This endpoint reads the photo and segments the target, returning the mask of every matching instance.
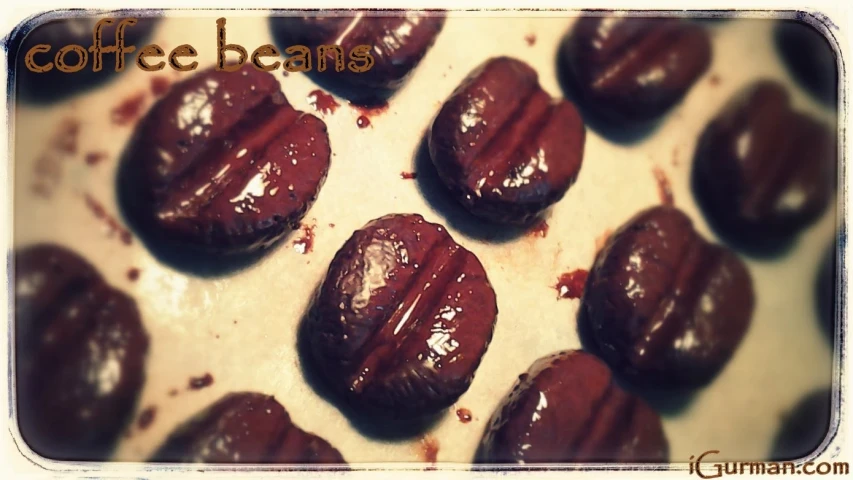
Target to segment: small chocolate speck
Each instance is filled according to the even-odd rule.
[[[194,390],[199,390],[208,387],[213,384],[214,380],[213,376],[209,373],[205,373],[202,377],[191,377],[189,381],[189,389]]]
[[[171,397],[174,397],[178,395],[178,390],[174,388],[173,388],[168,391],[168,395]]]
[[[416,179],[417,177],[417,172],[405,172],[405,171],[400,173],[400,177],[405,180]]]
[[[127,273],[127,278],[131,281],[137,281],[140,275],[140,269],[136,268],[130,268]]]
[[[529,34],[524,37],[524,39],[528,46],[532,46],[535,45],[537,38],[535,34]]]
[[[157,410],[157,406],[149,406],[143,410],[139,416],[137,421],[137,425],[140,430],[144,430],[148,428],[153,422],[155,418]]]
[[[103,152],[88,152],[85,157],[85,163],[90,166],[94,166],[107,158],[107,154]]]
[[[579,299],[583,294],[588,275],[588,271],[583,269],[577,269],[571,272],[563,273],[558,279],[557,283],[554,287],[558,293],[558,299]]]
[[[465,408],[458,408],[456,412],[457,417],[461,423],[466,424],[472,421],[472,415],[471,411]]]
[[[719,75],[717,74],[712,74],[709,78],[709,82],[711,86],[717,86],[721,83],[721,79]]]

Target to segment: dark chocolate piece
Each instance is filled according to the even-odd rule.
[[[341,454],[325,440],[294,425],[284,407],[271,396],[248,392],[239,392],[226,395],[176,429],[152,457],[152,462],[219,463],[346,464]]]
[[[690,21],[672,18],[581,17],[564,38],[558,58],[558,66],[572,97],[577,98],[586,114],[617,128],[634,129],[648,126],[660,118],[682,99],[695,82],[709,67],[711,60],[711,44],[707,33],[702,25]]]
[[[832,392],[828,388],[813,392],[801,400],[792,411],[785,415],[782,426],[775,440],[771,458],[775,461],[797,460],[814,453],[829,433],[832,408]]]
[[[830,342],[834,342],[836,329],[836,307],[839,312],[843,310],[837,305],[838,301],[837,288],[837,263],[836,244],[832,243],[824,255],[819,268],[815,295],[819,318],[822,329],[826,333],[829,338]]]
[[[36,25],[17,43],[12,44],[18,46],[15,64],[15,90],[19,98],[35,103],[49,103],[61,100],[80,91],[103,83],[119,76],[122,72],[139,70],[135,63],[138,50],[142,48],[157,24],[158,19],[153,17],[123,16],[115,17],[107,15],[103,17],[81,16],[52,20]],[[121,20],[128,18],[137,18],[137,24],[125,26],[125,46],[136,46],[136,51],[124,55],[124,70],[116,73],[116,53],[104,53],[102,57],[103,62],[101,71],[93,72],[93,54],[87,50],[92,46],[94,29],[97,22],[105,18],[114,18],[116,22],[104,26],[101,32],[104,47],[115,45],[116,27]],[[74,72],[62,72],[55,66],[45,73],[34,72],[28,69],[24,58],[31,48],[44,43],[51,47],[50,51],[35,54],[33,58],[37,65],[44,65],[54,61],[59,50],[71,44],[78,45],[87,51],[88,62],[81,70]],[[63,60],[70,66],[78,64],[80,60],[77,53],[67,53]]]
[[[666,206],[657,206],[638,213],[612,235],[598,255],[588,277],[578,321],[582,323],[581,330],[590,333],[592,343],[613,369],[638,384],[658,386],[691,388],[707,383],[723,368],[741,341],[750,323],[755,303],[751,277],[744,263],[729,249],[708,242],[694,230],[691,220],[677,208]]]
[[[376,12],[350,11],[340,16],[270,17],[270,26],[277,44],[283,50],[296,44],[309,47],[314,60],[310,74],[334,85],[349,87],[349,91],[339,93],[351,100],[359,101],[369,98],[377,99],[389,96],[395,90],[400,88],[433,44],[445,21],[444,11],[399,11],[384,15]],[[371,47],[369,51],[375,62],[369,70],[360,73],[352,72],[348,67],[353,49],[360,45],[367,45]],[[344,55],[344,71],[335,71],[335,53],[327,53],[327,66],[324,72],[317,71],[317,48],[322,45],[340,45]]]
[[[638,397],[626,392],[614,382],[609,367],[592,355],[579,351],[563,351],[537,360],[526,373],[520,375],[512,390],[492,416],[478,451],[476,463],[515,463],[519,464],[589,462],[668,462],[669,448],[658,414]]]
[[[144,381],[144,365],[149,343],[134,300],[106,284],[98,271],[84,259],[60,246],[43,244],[20,249],[15,256],[15,304],[17,404],[19,427],[24,440],[38,454],[51,459],[100,461],[108,459],[121,432],[132,419],[136,401]]]
[[[429,136],[429,152],[440,177],[459,202],[475,215],[497,222],[521,224],[532,221],[547,208],[561,199],[578,176],[582,162],[585,138],[585,128],[578,112],[569,101],[551,98],[539,85],[537,73],[524,62],[506,57],[499,57],[488,60],[468,75],[445,103],[432,125]]]
[[[320,190],[329,169],[331,152],[325,124],[315,116],[295,110],[287,101],[275,76],[248,66],[237,72],[206,70],[174,85],[168,94],[156,103],[140,124],[126,152],[121,194],[129,206],[129,213],[146,232],[169,243],[181,244],[203,252],[226,253],[246,253],[266,248],[297,227]]]
[[[372,221],[355,232],[334,257],[307,321],[307,330],[312,359],[328,384],[343,394],[348,403],[362,412],[400,418],[427,416],[452,405],[468,388],[491,339],[497,313],[495,294],[477,257],[456,243],[442,226],[427,222],[419,215],[388,215]]]
[[[778,51],[792,75],[805,89],[819,100],[830,106],[836,105],[838,93],[838,71],[835,52],[826,38],[813,27],[803,22],[784,20],[778,22],[774,31],[774,35]]]
[[[730,101],[718,116],[711,121],[700,138],[695,153],[692,180],[695,196],[709,222],[721,236],[736,246],[751,254],[774,254],[791,244],[798,233],[818,218],[827,208],[833,195],[835,181],[836,147],[833,135],[825,126],[806,115],[792,110],[787,92],[781,85],[766,80],[750,86]]]

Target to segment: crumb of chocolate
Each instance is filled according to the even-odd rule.
[[[577,269],[570,272],[564,273],[558,278],[557,283],[554,287],[558,293],[558,299],[579,299],[583,294],[587,278],[588,278],[588,271],[583,269]]]
[[[140,269],[133,267],[135,268],[130,268],[127,272],[127,278],[131,281],[135,281],[139,279],[140,273]]]
[[[315,231],[316,225],[312,225],[302,224],[300,228],[301,234],[298,238],[293,241],[293,247],[295,251],[301,254],[306,254],[312,252],[315,236]]]
[[[142,411],[139,416],[137,421],[137,425],[140,430],[144,430],[148,428],[153,422],[155,418],[157,410],[157,406],[149,406]]]
[[[456,412],[457,417],[461,423],[466,424],[472,421],[472,415],[471,411],[465,408],[458,408]]]
[[[537,39],[535,34],[529,34],[524,37],[524,39],[528,46],[532,46],[535,45]]]
[[[214,378],[210,373],[206,373],[200,377],[191,377],[189,380],[189,389],[194,390],[199,390],[208,387],[214,383]]]

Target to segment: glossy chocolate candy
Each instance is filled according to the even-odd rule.
[[[770,458],[775,461],[796,460],[803,458],[815,452],[828,435],[831,426],[832,412],[832,392],[828,387],[813,392],[802,398],[792,410],[784,415],[781,428],[776,436]]]
[[[598,254],[587,280],[578,320],[595,348],[614,370],[643,385],[690,388],[707,383],[719,372],[733,354],[749,326],[755,303],[751,277],[744,263],[727,248],[707,242],[694,229],[690,219],[675,207],[657,206],[638,213],[613,234]]]
[[[629,129],[646,127],[661,117],[683,98],[687,91],[707,69],[711,60],[711,46],[707,33],[700,24],[675,18],[581,17],[563,39],[558,59],[559,67],[572,97],[577,98],[585,113],[612,126]]]
[[[580,351],[563,351],[538,359],[525,374],[521,375],[510,393],[492,416],[478,451],[476,462],[513,464],[592,462],[668,462],[669,448],[658,414],[639,398],[623,390],[614,383],[610,369],[593,355]]]
[[[401,418],[414,418],[435,413],[451,405],[469,386],[491,339],[497,313],[495,294],[477,257],[456,243],[442,226],[427,222],[419,215],[388,215],[372,221],[354,233],[334,257],[307,321],[307,332],[313,360],[329,385],[341,392],[351,405],[363,412]]]
[[[55,65],[49,71],[41,73],[34,72],[28,69],[25,62],[26,53],[35,45],[50,45],[50,51],[35,54],[33,58],[36,64],[42,66],[55,61],[56,54],[63,48],[69,45],[77,45],[87,50],[92,44],[95,24],[104,18],[113,18],[115,22],[104,26],[101,32],[104,47],[114,46],[116,36],[116,27],[120,21],[132,17],[108,16],[103,17],[89,16],[79,16],[51,20],[35,25],[21,40],[13,39],[13,53],[17,46],[15,91],[19,98],[36,103],[48,103],[64,99],[84,89],[95,86],[119,76],[122,72],[116,72],[116,53],[104,53],[102,57],[103,62],[101,70],[97,72],[93,71],[94,58],[91,52],[87,52],[87,64],[77,72],[61,72]],[[158,18],[133,16],[137,24],[126,26],[124,43],[127,47],[134,46],[136,50],[125,55],[123,72],[138,70],[135,63],[135,56],[149,38],[157,23]],[[68,53],[63,60],[71,66],[78,64],[81,58],[75,53]]]
[[[346,464],[341,454],[325,440],[294,425],[284,407],[271,396],[248,392],[240,392],[226,395],[175,430],[152,457],[151,462],[215,463]]]
[[[838,71],[835,53],[827,38],[815,28],[803,22],[787,20],[783,20],[778,22],[774,29],[774,36],[778,50],[781,56],[792,75],[807,91],[826,104],[833,106],[837,103],[838,87]]]
[[[38,454],[51,459],[100,461],[108,459],[121,432],[130,420],[144,380],[144,367],[149,341],[141,323],[136,304],[130,297],[106,284],[94,267],[76,254],[60,246],[41,244],[17,251],[15,257],[15,304],[17,409],[20,432],[29,446]]]
[[[307,46],[315,56],[320,45],[339,45],[344,53],[344,67],[350,60],[350,54],[356,46],[365,45],[371,47],[369,51],[375,63],[365,72],[355,73],[346,68],[342,71],[335,71],[335,53],[327,53],[327,69],[323,72],[318,72],[316,64],[312,66],[311,75],[322,78],[331,84],[351,87],[350,91],[341,93],[351,100],[360,101],[374,97],[383,97],[400,88],[433,44],[445,22],[444,11],[417,11],[381,12],[354,11],[338,16],[328,15],[304,17],[270,17],[270,25],[277,43],[283,50],[294,45]]]
[[[774,253],[791,243],[799,232],[819,217],[827,209],[833,194],[835,182],[836,146],[832,133],[820,123],[806,115],[792,110],[787,91],[777,83],[763,81],[750,86],[730,101],[705,129],[696,148],[692,176],[693,187],[696,198],[709,222],[723,238],[750,253]]]
[[[152,107],[139,126],[126,152],[122,189],[131,214],[146,232],[172,243],[186,245],[198,250],[221,253],[245,253],[265,248],[295,228],[317,196],[329,169],[331,152],[325,124],[315,116],[295,110],[287,101],[278,82],[272,74],[245,67],[238,72],[206,70],[174,85],[169,93]]]
[[[429,135],[429,149],[432,160],[442,180],[459,202],[475,215],[497,222],[520,224],[530,222],[551,205],[560,200],[578,176],[583,158],[585,129],[578,113],[572,104],[562,99],[553,99],[539,86],[537,73],[524,62],[506,57],[498,57],[487,61],[468,75],[445,103],[433,123]]]

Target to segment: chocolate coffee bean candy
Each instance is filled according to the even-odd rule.
[[[15,90],[19,98],[35,103],[49,103],[66,98],[80,91],[97,85],[119,76],[121,72],[116,71],[116,52],[103,53],[101,68],[98,72],[93,70],[94,54],[88,50],[92,45],[95,25],[105,18],[115,19],[112,23],[104,24],[101,31],[102,44],[105,48],[116,45],[116,29],[120,22],[131,17],[108,17],[83,16],[57,19],[38,24],[21,39],[12,39],[12,53],[17,47],[16,75]],[[124,26],[124,46],[135,46],[137,51],[142,48],[157,24],[158,18],[135,16],[136,24]],[[62,72],[56,65],[56,54],[69,45],[77,45],[87,52],[86,62],[79,71]],[[49,45],[50,51],[34,53],[33,60],[38,67],[53,63],[47,72],[35,72],[26,67],[26,54],[36,45]],[[70,51],[61,57],[65,65],[71,67],[84,62],[79,53]],[[124,55],[124,66],[122,72],[139,70],[136,66],[136,51]]]
[[[816,297],[817,309],[821,325],[831,341],[834,341],[836,328],[835,327],[835,314],[837,299],[836,286],[837,288],[837,275],[836,271],[837,267],[836,244],[832,243],[829,247],[824,255],[819,268],[817,282],[815,299]]]
[[[42,244],[18,250],[15,255],[15,307],[17,404],[19,428],[26,443],[38,454],[51,459],[100,461],[108,459],[121,432],[130,420],[144,379],[144,365],[149,341],[141,323],[136,304],[130,297],[108,285],[94,267],[75,253],[56,245]]]
[[[820,445],[829,433],[832,408],[832,399],[831,390],[827,388],[816,391],[808,395],[797,404],[792,411],[785,415],[782,426],[775,440],[771,458],[776,461],[795,460],[803,458],[814,452]]]
[[[751,277],[744,263],[731,250],[705,241],[694,229],[690,219],[675,207],[659,206],[640,212],[615,232],[600,251],[588,276],[579,317],[581,331],[588,332],[592,344],[613,369],[638,384],[658,386],[691,388],[707,383],[721,370],[737,348],[749,325],[754,307],[754,297]]]
[[[482,266],[475,255],[456,243],[442,226],[427,222],[419,215],[396,214],[375,219],[352,235],[334,257],[307,320],[306,333],[313,360],[327,383],[344,395],[350,405],[362,412],[400,418],[414,418],[435,413],[451,405],[469,386],[491,339],[497,315],[496,297]]]
[[[316,62],[310,72],[330,82],[357,88],[347,96],[352,100],[360,100],[360,93],[369,96],[387,96],[402,85],[432,46],[445,21],[444,11],[419,12],[409,11],[385,15],[364,11],[354,11],[344,16],[270,17],[270,25],[274,38],[283,51],[294,45],[307,46]],[[355,47],[369,45],[369,53],[375,62],[369,70],[362,72],[353,72],[348,66]],[[341,71],[336,70],[336,53],[330,49],[323,52],[326,68],[323,72],[319,71],[318,47],[324,45],[336,45],[341,47],[343,62]],[[358,61],[359,66],[364,66],[364,61]]]
[[[579,114],[570,102],[560,99],[553,99],[539,86],[537,73],[524,62],[506,57],[489,59],[467,76],[445,103],[433,123],[429,135],[429,152],[440,177],[451,192],[471,213],[495,222],[520,224],[530,222],[551,205],[560,200],[576,179],[581,168],[585,138],[585,129]]]
[[[577,98],[584,111],[599,120],[616,127],[630,129],[647,127],[662,116],[681,100],[698,78],[708,69],[711,59],[711,45],[707,33],[701,25],[690,21],[670,18],[581,17],[563,39],[558,60],[558,66],[572,97]]]
[[[274,75],[247,66],[238,72],[207,70],[173,86],[169,93],[154,105],[138,127],[126,153],[122,189],[131,214],[146,232],[170,242],[186,245],[201,251],[223,253],[246,253],[267,247],[296,227],[316,197],[326,177],[330,164],[330,146],[325,124],[316,117],[296,110],[288,103]]]
[[[827,39],[813,27],[798,21],[779,21],[774,30],[774,36],[778,50],[792,76],[811,94],[821,101],[829,105],[835,105],[837,101],[838,79],[838,72],[835,53]]]
[[[284,407],[271,396],[249,392],[229,393],[176,429],[152,457],[151,461],[162,462],[219,463],[345,464],[341,454],[325,440],[294,425]]]
[[[568,350],[556,353],[537,360],[526,373],[520,375],[511,392],[503,401],[491,418],[477,454],[476,463],[515,463],[520,464],[586,462],[668,462],[669,448],[658,414],[639,398],[621,389],[613,380],[610,369],[596,357],[585,352]]]
[[[792,110],[787,92],[780,84],[764,81],[752,85],[733,98],[706,128],[699,140],[694,158],[692,180],[695,196],[709,222],[723,238],[750,253],[759,254],[766,253],[773,254],[791,243],[797,234],[822,214],[830,203],[835,185],[836,144],[832,134],[826,127],[806,115]]]

